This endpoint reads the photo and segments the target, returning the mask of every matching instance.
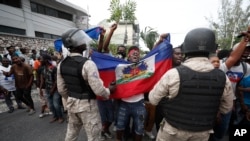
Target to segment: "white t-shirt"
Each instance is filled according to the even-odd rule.
[[[126,98],[122,98],[122,102],[123,101],[130,103],[137,102],[143,99],[144,99],[144,94],[139,94]]]
[[[15,83],[14,75],[12,74],[11,76],[7,77],[3,74],[2,70],[6,72],[9,72],[11,67],[10,64],[7,68],[3,66],[0,66],[0,85],[9,91],[14,91],[16,90]]]
[[[247,67],[245,75],[244,74],[243,68],[242,63],[239,64],[241,65],[231,67],[228,71],[228,69],[226,65],[224,64],[226,63],[222,63],[220,66],[220,69],[224,72],[225,72],[232,84],[232,86],[235,93],[236,87],[237,82],[239,82],[243,76],[244,75],[244,78],[245,77],[250,75],[250,65],[246,63],[246,69]]]

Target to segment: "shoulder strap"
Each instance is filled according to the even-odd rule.
[[[243,69],[243,76],[242,79],[244,77],[247,71],[247,67],[246,62],[241,61],[241,62]]]

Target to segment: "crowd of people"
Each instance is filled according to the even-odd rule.
[[[196,141],[218,141],[222,139],[234,125],[250,125],[250,95],[249,91],[250,65],[250,26],[247,31],[242,33],[243,37],[230,51],[218,50],[215,35],[213,31],[207,28],[196,28],[187,33],[183,43],[179,46],[172,49],[172,68],[166,72],[150,91],[119,99],[111,99],[110,97],[117,87],[114,81],[110,83],[106,88],[103,81],[100,77],[96,64],[91,59],[91,50],[90,57],[83,56],[83,52],[91,48],[89,42],[91,39],[83,30],[77,29],[69,29],[62,34],[62,41],[64,46],[69,52],[67,56],[55,62],[54,56],[45,52],[36,55],[36,50],[32,51],[33,62],[28,61],[27,53],[25,49],[21,49],[21,54],[16,53],[14,47],[7,48],[8,52],[2,59],[0,69],[0,89],[5,96],[6,103],[9,108],[9,114],[14,111],[12,100],[10,98],[11,94],[14,94],[18,109],[27,109],[29,115],[33,115],[36,111],[34,105],[31,94],[33,83],[39,92],[41,109],[39,116],[41,118],[52,113],[51,123],[56,122],[62,123],[67,119],[67,130],[65,141],[76,141],[82,128],[85,130],[88,141],[96,141],[110,139],[112,138],[117,141],[123,141],[131,138],[135,141],[142,141],[144,134],[152,139],[159,141],[173,141],[177,140]],[[128,48],[123,45],[118,45],[116,54],[111,54],[109,50],[109,44],[113,34],[117,28],[117,24],[113,24],[110,29],[105,39],[106,30],[102,27],[96,51],[122,59],[132,63],[138,63],[141,59],[139,46],[132,46]],[[153,48],[157,48],[170,34],[162,34],[159,40]],[[113,123],[115,133],[112,133],[110,128]],[[157,134],[153,134],[154,127],[156,128]],[[67,117],[64,117],[64,112],[67,112]]]

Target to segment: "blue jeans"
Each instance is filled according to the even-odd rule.
[[[146,110],[144,104],[144,100],[140,100],[140,101],[132,103],[130,103],[122,101],[121,100],[120,105],[118,109],[117,124],[117,130],[125,130],[126,127],[129,123],[131,117],[133,119],[133,123],[134,131],[137,135],[142,135],[144,132],[144,123],[146,115]]]
[[[49,93],[46,89],[46,94],[49,105],[49,108],[50,110],[53,114],[54,118],[62,118],[63,116],[62,109],[61,100],[61,96],[57,91],[53,94],[49,94]]]
[[[112,123],[114,120],[114,108],[113,101],[109,99],[110,100],[97,100],[97,102],[101,118],[102,123],[108,122]]]
[[[221,114],[221,122],[220,124],[216,124],[213,129],[214,129],[214,131],[213,140],[216,141],[222,139],[226,133],[228,129],[229,125],[232,112],[232,111],[229,112],[225,114]]]

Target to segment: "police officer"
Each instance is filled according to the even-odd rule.
[[[90,38],[85,32],[79,29],[70,29],[62,34],[62,39],[64,46],[70,50],[70,54],[60,63],[58,64],[57,79],[57,85],[59,93],[67,100],[67,107],[69,119],[68,123],[66,136],[65,141],[73,141],[77,140],[80,131],[82,127],[85,129],[87,136],[87,141],[98,141],[100,136],[101,126],[101,122],[99,113],[96,101],[96,94],[105,98],[108,99],[110,94],[110,90],[112,90],[116,87],[113,86],[108,89],[103,86],[103,81],[99,78],[99,74],[96,66],[93,61],[89,60],[85,57],[82,56],[82,52],[88,49]]]
[[[172,141],[176,140],[203,141],[207,141],[210,133],[212,133],[215,120],[218,112],[223,113],[227,113],[232,109],[233,101],[233,92],[231,84],[229,80],[221,70],[215,69],[208,59],[209,53],[215,52],[216,48],[215,39],[215,35],[212,30],[205,28],[198,28],[190,31],[186,36],[182,47],[182,51],[185,55],[186,59],[183,64],[166,72],[160,80],[150,92],[149,97],[150,102],[154,105],[157,105],[161,99],[165,97],[169,100],[161,106],[164,108],[162,109],[164,117],[156,139],[158,141],[164,141],[168,140]]]

